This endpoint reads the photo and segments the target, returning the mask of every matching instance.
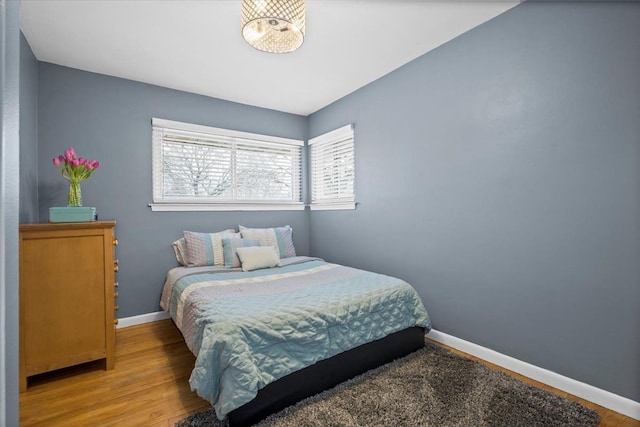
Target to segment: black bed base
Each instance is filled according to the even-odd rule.
[[[269,384],[259,391],[255,399],[236,409],[228,414],[230,426],[236,427],[250,426],[270,415],[294,404],[299,401],[333,387],[345,381],[369,370],[390,362],[422,348],[425,344],[424,338],[425,332],[424,328],[418,327],[413,327],[391,334],[384,338],[368,343],[318,362],[313,365],[288,375],[274,382]]]

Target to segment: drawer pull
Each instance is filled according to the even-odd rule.
[[[117,238],[114,238],[113,240],[113,244],[114,246],[118,246],[119,243]]]
[[[115,297],[113,298],[118,298],[119,294],[117,291],[115,292],[114,292],[113,296]]]
[[[119,310],[119,306],[117,304],[114,308],[115,311]]]
[[[113,323],[115,324],[113,325],[117,325],[118,323],[118,319],[114,319]]]
[[[115,282],[114,287],[117,288],[119,287],[119,282]]]
[[[119,271],[119,267],[120,266],[116,265],[114,267],[114,272],[118,272]]]
[[[116,259],[113,261],[115,265],[118,265],[119,264],[119,260],[117,259]]]

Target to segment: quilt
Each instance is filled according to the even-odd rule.
[[[169,313],[182,333],[189,348],[197,358],[189,381],[192,389],[211,403],[221,420],[233,410],[252,400],[262,387],[284,376],[342,352],[410,327],[420,326],[430,330],[430,322],[426,309],[412,286],[397,278],[330,263],[316,258],[295,257],[281,260],[282,267],[246,272],[218,267],[178,268],[169,271],[160,305]]]

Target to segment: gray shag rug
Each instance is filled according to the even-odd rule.
[[[473,426],[511,427],[526,426],[558,427],[562,426],[591,427],[598,425],[599,417],[596,412],[577,403],[524,383],[508,375],[434,345],[428,343],[425,348],[381,367],[370,371],[270,416],[256,425],[260,427],[297,427],[414,426],[460,427]],[[227,427],[226,421],[219,421],[213,409],[191,415],[177,423],[175,427]]]

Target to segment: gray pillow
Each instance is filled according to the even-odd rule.
[[[234,229],[228,229],[220,232],[212,233],[203,233],[188,231],[184,231],[184,238],[186,242],[186,258],[187,266],[206,266],[217,265],[222,266],[224,262],[222,239],[226,237],[240,237],[240,233],[235,233]]]
[[[261,246],[273,246],[280,258],[286,258],[296,256],[294,245],[292,239],[292,228],[288,225],[272,228],[248,228],[241,225],[239,227],[242,238],[258,240],[260,241]]]

